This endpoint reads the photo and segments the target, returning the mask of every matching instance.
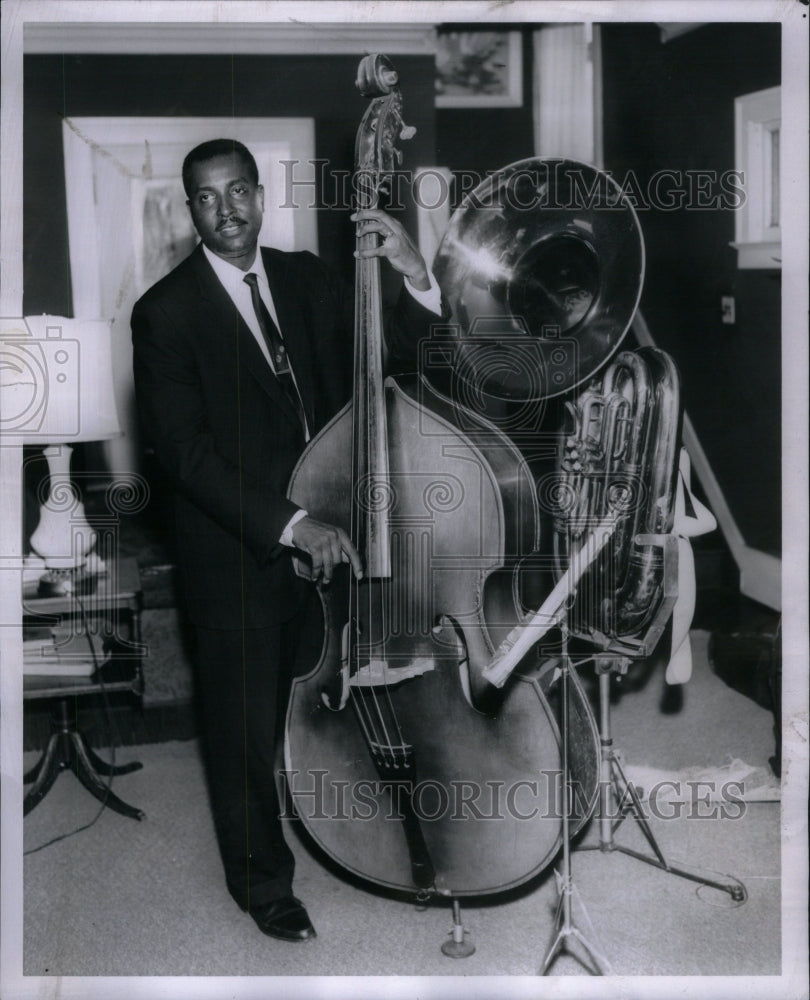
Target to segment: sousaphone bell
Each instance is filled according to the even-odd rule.
[[[434,262],[433,271],[452,313],[450,325],[454,376],[464,383],[466,403],[476,409],[476,398],[485,409],[487,398],[522,403],[565,394],[591,376],[613,355],[627,331],[640,298],[644,274],[644,248],[640,227],[633,206],[609,174],[574,160],[532,158],[513,163],[492,174],[467,195],[453,215]]]

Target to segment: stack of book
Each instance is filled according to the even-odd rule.
[[[76,630],[67,625],[48,627],[26,628],[23,644],[23,655],[24,673],[30,675],[73,676],[90,677],[105,658],[99,639],[85,632]]]

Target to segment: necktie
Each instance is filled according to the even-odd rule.
[[[260,295],[257,275],[249,272],[244,279],[250,289],[253,307],[262,333],[269,350],[278,381],[300,422],[305,438],[307,430],[305,412],[290,367],[285,346],[280,334]]]

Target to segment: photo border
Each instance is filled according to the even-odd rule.
[[[497,23],[591,19],[598,21],[780,21],[783,27],[783,76],[785,119],[793,125],[786,137],[785,156],[793,183],[784,200],[793,207],[784,222],[783,303],[783,503],[784,733],[786,754],[782,784],[782,916],[783,974],[775,977],[617,977],[601,981],[577,976],[545,979],[542,985],[543,996],[583,996],[670,997],[685,990],[700,998],[738,996],[756,998],[806,996],[807,970],[807,599],[807,414],[807,7],[799,3],[777,5],[767,2],[652,0],[643,4],[617,0],[609,5],[559,2],[549,7],[520,2],[493,7],[482,3],[447,4],[419,2],[364,5],[355,3],[167,2],[116,0],[75,4],[67,0],[4,0],[2,14],[2,110],[0,194],[2,198],[0,316],[22,314],[22,201],[8,195],[22,186],[22,52],[25,24],[85,21],[135,21],[208,22],[222,17],[224,7],[238,21],[259,17],[354,24],[372,17],[384,23],[497,19]],[[198,998],[230,996],[265,998],[273,991],[292,996],[413,997],[536,997],[541,988],[535,977],[370,977],[366,979],[307,977],[289,980],[191,977],[24,977],[22,973],[22,688],[19,594],[21,551],[14,529],[21,519],[21,463],[14,447],[1,447],[3,548],[0,554],[0,628],[3,661],[0,679],[0,761],[2,768],[2,883],[0,993],[9,1000],[49,996],[88,998],[183,996]]]

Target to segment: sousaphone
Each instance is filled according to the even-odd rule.
[[[644,245],[636,213],[617,183],[606,172],[574,160],[533,158],[513,163],[495,172],[465,196],[452,217],[432,268],[452,313],[451,331],[453,374],[465,384],[465,403],[476,409],[476,397],[485,407],[486,397],[520,403],[563,395],[586,380],[614,354],[628,329],[639,300],[644,276]]]

